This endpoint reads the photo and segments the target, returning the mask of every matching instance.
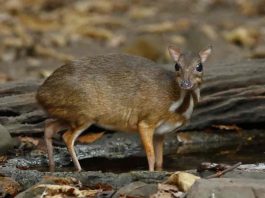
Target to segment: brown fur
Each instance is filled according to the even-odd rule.
[[[96,124],[112,126],[115,130],[130,131],[137,131],[137,125],[140,120],[144,120],[148,123],[156,123],[163,117],[170,117],[168,114],[168,109],[172,102],[179,98],[179,89],[176,83],[174,73],[163,69],[159,67],[147,59],[123,54],[111,54],[109,55],[97,56],[72,62],[71,64],[65,65],[56,70],[44,83],[39,89],[37,95],[37,100],[52,117],[62,120],[73,125],[81,125],[88,120]],[[173,114],[171,116],[177,116]]]

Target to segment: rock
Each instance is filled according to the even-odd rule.
[[[119,198],[124,196],[127,197],[148,197],[153,194],[157,192],[157,184],[147,184],[143,182],[139,181],[137,181],[129,184],[121,188],[114,194],[113,198]]]
[[[180,171],[173,174],[167,179],[165,183],[177,186],[180,191],[187,192],[194,183],[197,180],[201,178],[199,177],[194,175],[186,172],[182,172]]]
[[[92,186],[98,184],[107,184],[113,187],[113,189],[117,189],[129,184],[135,181],[141,181],[148,184],[153,184],[161,182],[165,180],[170,174],[167,172],[158,172],[140,171],[136,171],[125,173],[118,174],[110,173],[103,173],[99,171],[93,171],[71,172],[53,172],[55,173],[42,172],[34,170],[20,170],[14,167],[0,166],[0,173],[11,177],[20,183],[24,188],[28,188],[40,182],[44,176],[50,175],[57,177],[72,177],[80,180],[83,185],[88,186]]]
[[[250,170],[254,171],[255,170],[265,170],[265,163],[258,163],[254,164],[248,164],[240,165],[239,169],[240,168],[242,170],[250,171]]]
[[[14,141],[8,131],[4,126],[0,124],[0,135],[1,139],[0,144],[0,154],[4,154],[5,153],[10,149],[12,149],[14,145]]]
[[[187,198],[207,198],[211,197],[222,198],[228,197],[239,198],[264,198],[265,192],[265,180],[246,179],[224,178],[213,178],[215,179],[204,180],[206,179],[201,179],[196,181],[195,183],[188,192],[187,194]]]
[[[21,189],[21,188],[20,184],[12,179],[13,178],[7,177],[0,177],[0,197],[6,197],[10,196],[14,197]]]

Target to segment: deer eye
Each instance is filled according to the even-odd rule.
[[[203,67],[202,63],[200,63],[196,65],[196,71],[198,72],[202,72],[203,68]]]
[[[180,70],[180,66],[177,62],[175,65],[175,71],[179,71]]]

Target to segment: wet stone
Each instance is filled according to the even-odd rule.
[[[244,178],[239,179],[233,178],[215,178],[213,179],[208,179],[210,180],[203,179],[197,180],[190,190],[188,191],[187,198],[198,198],[196,197],[205,198],[213,197],[218,198],[224,198],[228,197],[239,198],[264,198],[265,196],[265,180],[246,179]]]
[[[147,184],[143,182],[139,181],[137,181],[129,184],[121,188],[114,194],[113,198],[118,198],[123,196],[134,197],[149,197],[153,194],[157,192],[157,184]]]
[[[167,172],[160,172],[138,171],[134,171],[126,173],[116,174],[108,172],[104,173],[100,171],[92,171],[70,172],[56,172],[52,173],[48,172],[41,172],[34,170],[20,170],[14,167],[0,166],[0,174],[11,177],[22,185],[25,189],[30,187],[41,181],[42,178],[47,175],[51,176],[62,177],[73,177],[81,181],[84,185],[88,186],[92,186],[98,184],[107,184],[111,186],[115,189],[119,189],[121,187],[131,183],[135,181],[141,181],[148,184],[158,183],[164,181],[170,174]]]

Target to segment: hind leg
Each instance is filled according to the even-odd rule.
[[[57,120],[46,120],[45,122],[45,126],[44,137],[47,148],[48,153],[49,167],[50,172],[54,172],[55,167],[55,163],[53,157],[53,150],[52,139],[54,134],[58,132],[64,127],[66,126],[62,124],[62,123]]]
[[[81,167],[77,157],[74,149],[74,145],[75,141],[81,133],[87,129],[91,124],[92,123],[90,123],[81,127],[75,128],[70,129],[69,135],[68,136],[64,135],[63,138],[69,152],[69,154],[70,154],[74,164],[77,171],[81,171]]]

